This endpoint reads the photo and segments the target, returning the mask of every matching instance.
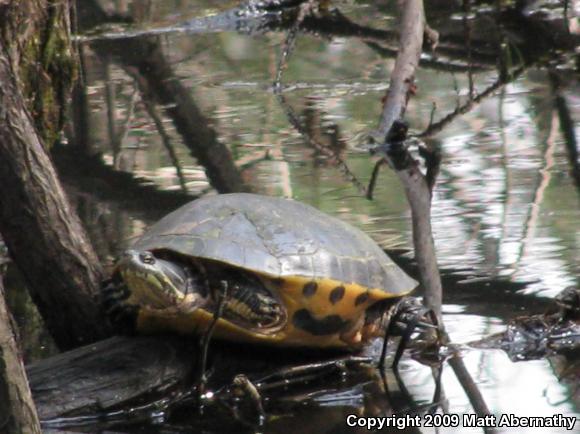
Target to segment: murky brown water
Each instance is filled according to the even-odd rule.
[[[426,4],[430,24],[441,33],[442,53],[427,57],[417,77],[418,92],[412,99],[406,117],[415,135],[427,128],[435,105],[435,122],[468,100],[467,59],[476,64],[473,85],[476,95],[497,81],[497,45],[503,43],[514,70],[524,58],[529,65],[517,79],[495,91],[428,141],[442,151],[442,166],[433,197],[433,225],[439,260],[445,279],[444,321],[454,342],[465,343],[502,330],[509,319],[522,313],[541,312],[550,298],[569,285],[580,285],[580,187],[571,175],[570,126],[577,139],[580,125],[580,93],[572,53],[560,44],[560,52],[530,40],[538,21],[552,37],[562,30],[562,7],[547,4],[546,18],[537,11],[530,11],[528,27],[506,17],[497,25],[492,7],[481,6],[465,19],[459,8],[447,9],[436,1]],[[292,127],[271,88],[285,32],[248,34],[227,30],[186,32],[182,29],[151,38],[132,38],[155,44],[173,75],[229,150],[246,186],[257,192],[301,200],[362,228],[406,265],[412,256],[410,216],[402,186],[390,170],[382,169],[373,202],[367,200]],[[123,61],[113,49],[110,56],[96,42],[84,41],[82,46],[85,99],[77,98],[74,112],[87,114],[86,129],[70,129],[69,149],[82,140],[89,153],[102,153],[106,163],[155,185],[157,189],[173,193],[172,199],[114,191],[94,179],[98,175],[61,168],[102,257],[110,260],[149,224],[188,196],[215,194],[203,169],[191,155],[170,116],[160,107],[149,108],[140,84],[139,57],[152,54],[131,52]],[[367,184],[374,166],[364,146],[366,134],[376,126],[394,58],[382,58],[372,41],[347,36],[331,38],[301,33],[283,80],[289,105],[304,118],[313,137],[339,151],[360,182]],[[576,387],[558,381],[559,359],[512,363],[501,350],[465,350],[465,363],[493,413],[542,416],[561,414],[580,416]],[[330,393],[320,393],[306,405],[267,423],[265,432],[353,432],[345,424],[346,413],[383,415],[395,410],[393,403],[385,404],[380,383],[374,378]],[[235,2],[189,1],[134,1],[103,2],[110,12],[131,13],[138,25],[132,28],[104,28],[106,34],[162,28],[227,9]],[[335,2],[343,14],[360,25],[391,30],[396,27],[391,2]],[[400,371],[411,400],[416,405],[430,403],[434,390],[431,369],[406,359]],[[447,412],[461,414],[474,412],[449,367],[442,374]],[[456,54],[466,47],[466,32],[471,33],[471,53]],[[578,45],[578,32],[561,37]],[[435,60],[455,72],[445,71],[426,61]],[[443,432],[472,432],[464,428],[448,429]],[[185,432],[167,425],[165,432]],[[220,432],[212,422],[207,432]]]

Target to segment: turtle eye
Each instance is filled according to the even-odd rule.
[[[140,259],[143,263],[148,264],[150,265],[155,263],[155,259],[153,255],[149,252],[143,252],[139,254]]]

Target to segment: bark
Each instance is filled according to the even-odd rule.
[[[0,231],[13,259],[25,278],[32,297],[58,346],[65,349],[94,341],[104,336],[103,323],[100,319],[96,299],[102,274],[100,265],[77,216],[68,202],[37,130],[42,123],[35,122],[31,114],[30,100],[23,97],[21,83],[34,84],[26,81],[26,65],[18,46],[2,44],[0,53],[0,160]],[[9,12],[20,7],[36,8],[23,22],[22,31],[32,38],[43,39],[45,20],[55,16],[54,8],[66,8],[66,3],[52,4],[48,2],[13,2],[1,9],[4,16],[13,17],[16,13]],[[4,22],[2,29],[4,40],[13,28]],[[47,54],[39,51],[41,64]],[[15,41],[21,35],[13,35]],[[50,69],[43,72],[49,75]],[[15,59],[20,59],[20,66]]]
[[[5,303],[2,282],[0,278],[0,432],[7,434],[30,434],[41,433],[39,422],[34,403],[32,398],[23,364],[17,347],[14,333],[11,326],[11,319]]]
[[[43,143],[49,146],[57,139],[64,122],[66,109],[68,102],[68,90],[76,72],[76,62],[71,49],[69,13],[68,1],[52,0],[6,0],[0,3],[0,43],[6,51],[13,70],[18,76],[20,89],[26,101],[35,128]]]
[[[436,313],[437,317],[441,320],[442,289],[431,225],[431,187],[415,163],[401,165],[390,157],[387,149],[387,157],[403,185],[411,208],[414,248],[421,281],[425,291],[424,303]],[[376,136],[383,143],[395,121],[403,118],[409,96],[414,92],[414,77],[422,51],[425,22],[425,18],[422,0],[407,0],[404,4],[401,20],[401,35],[399,45],[399,52],[397,56],[379,126]],[[411,160],[407,155],[398,154],[404,159]]]
[[[399,48],[388,91],[379,126],[379,133],[385,138],[396,120],[403,118],[411,88],[414,84],[414,75],[418,65],[422,50],[425,24],[425,18],[422,0],[411,0],[403,2],[400,31]]]
[[[116,408],[145,397],[150,400],[166,396],[185,382],[189,376],[195,360],[191,351],[183,341],[176,338],[134,337],[114,337],[94,344],[78,348],[32,364],[27,367],[32,392],[40,417],[43,421],[66,416],[81,415],[94,415]]]
[[[27,367],[31,390],[40,417],[44,422],[63,417],[84,416],[95,417],[95,423],[106,413],[129,409],[133,412],[137,408],[162,410],[168,406],[172,410],[185,406],[188,413],[198,407],[190,401],[179,401],[194,390],[194,382],[197,377],[199,357],[198,339],[190,337],[164,336],[140,336],[136,337],[116,337],[108,339],[36,362]],[[316,365],[321,366],[333,365],[333,361],[344,356],[333,352],[298,349],[293,350],[237,344],[225,341],[212,340],[208,361],[210,365],[207,389],[222,397],[230,393],[223,386],[230,386],[234,378],[241,373],[251,378],[261,378],[261,390],[267,393],[286,388],[288,378],[280,377],[273,378],[271,374],[287,371],[297,373]],[[337,373],[337,370],[314,369],[311,375]],[[357,365],[363,360],[368,363],[370,359],[364,356],[352,358],[352,364]],[[345,365],[350,370],[350,363],[346,362],[338,375],[343,378]]]

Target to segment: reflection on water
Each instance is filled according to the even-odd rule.
[[[570,136],[563,113],[554,103],[559,96],[578,132],[580,115],[578,85],[569,66],[537,67],[530,58],[533,47],[519,46],[498,26],[492,39],[488,29],[494,8],[480,8],[466,22],[464,14],[447,15],[434,1],[426,6],[431,24],[441,33],[441,54],[426,56],[417,78],[418,89],[406,115],[415,134],[429,126],[434,105],[434,122],[469,100],[468,59],[474,63],[473,90],[478,94],[497,79],[495,46],[500,38],[516,63],[525,59],[531,66],[516,80],[497,91],[427,141],[442,150],[442,169],[433,195],[433,227],[440,265],[444,269],[446,293],[445,320],[454,341],[464,343],[501,330],[507,319],[546,304],[542,297],[551,297],[567,286],[580,284],[580,194],[571,172]],[[293,197],[361,227],[384,247],[405,252],[399,260],[406,263],[412,249],[410,218],[402,187],[391,171],[382,169],[373,202],[367,201],[321,153],[306,144],[303,137],[291,126],[271,87],[284,34],[279,32],[251,35],[228,31],[186,33],[181,30],[153,38],[131,38],[132,43],[145,41],[152,52],[121,54],[123,47],[103,50],[103,41],[84,42],[81,46],[84,85],[79,91],[74,113],[86,113],[86,131],[81,131],[78,122],[71,128],[71,147],[81,141],[91,154],[102,153],[105,163],[154,184],[158,190],[186,193],[181,200],[213,192],[207,177],[183,135],[181,104],[201,113],[196,140],[208,139],[220,144],[239,170],[239,186],[270,195]],[[342,156],[361,182],[368,183],[373,167],[364,148],[364,136],[375,127],[392,64],[371,42],[347,36],[327,40],[310,34],[301,35],[284,77],[286,98],[312,134]],[[493,412],[525,415],[580,414],[569,387],[558,382],[549,360],[513,364],[501,351],[466,350],[466,364]],[[84,211],[85,221],[106,219],[110,244],[102,245],[103,230],[92,230],[103,258],[110,259],[167,209],[151,200],[149,208],[138,211],[113,196]],[[138,29],[160,28],[227,9],[234,2],[136,1],[102,3],[122,14],[132,10]],[[322,421],[335,432],[351,432],[342,421],[353,408],[338,401],[307,405],[271,425],[271,432],[326,432],[315,421]],[[378,2],[338,2],[341,12],[359,24],[392,31],[395,21]],[[401,372],[415,403],[429,403],[433,395],[432,370],[408,359]],[[141,68],[140,57],[165,62],[161,84],[187,93],[170,100],[160,95],[147,100],[156,89],[147,89],[151,79]],[[473,412],[463,391],[448,368],[443,375],[447,411],[454,413]],[[375,404],[361,388],[356,412],[371,412]],[[463,46],[466,28],[473,37],[470,52]],[[432,66],[435,61],[453,65],[453,73]],[[550,14],[559,19],[563,10],[550,6]],[[304,431],[303,420],[314,420],[312,427]],[[560,53],[560,66],[569,60]],[[577,33],[568,37],[577,42]]]

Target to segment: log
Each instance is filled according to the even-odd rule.
[[[110,411],[132,408],[136,405],[145,405],[192,390],[198,377],[197,372],[198,352],[197,337],[163,336],[118,336],[60,354],[28,365],[27,372],[33,397],[41,420],[48,426],[51,419],[79,416],[98,416]],[[217,340],[210,343],[208,390],[217,391],[231,383],[237,374],[262,377],[267,373],[277,371],[282,368],[331,359],[344,354],[340,352],[276,348],[252,346]]]
[[[14,332],[11,326],[11,319],[5,303],[3,286],[0,278],[0,432],[7,434],[20,434],[24,433],[31,434],[41,433],[38,417],[29,387],[24,368],[16,343]]]
[[[195,360],[192,345],[188,345],[185,340],[174,337],[122,337],[118,336],[82,347],[30,364],[27,368],[31,389],[41,420],[46,421],[54,418],[79,415],[96,415],[105,411],[117,408],[145,397],[152,399],[166,395],[177,388],[189,378]]]

